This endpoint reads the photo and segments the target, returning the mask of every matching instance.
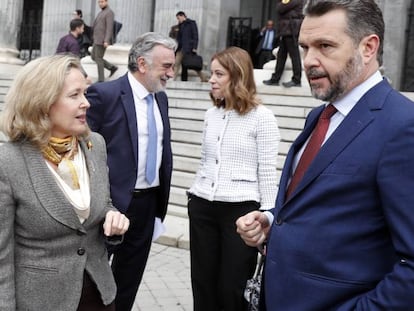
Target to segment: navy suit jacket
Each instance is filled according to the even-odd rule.
[[[92,130],[100,133],[105,139],[107,145],[109,173],[112,199],[115,207],[122,212],[126,211],[132,198],[132,192],[136,183],[138,163],[138,139],[137,122],[133,94],[127,76],[127,74],[118,79],[102,83],[92,84],[87,91],[87,97],[91,105],[87,112],[88,123]],[[171,134],[168,113],[168,99],[164,92],[155,93],[156,100],[161,114],[164,129],[163,134],[163,149],[162,160],[159,174],[160,178],[160,190],[156,216],[164,220],[167,209],[170,187],[172,168]]]
[[[279,191],[274,212],[275,217],[268,240],[268,250],[265,268],[265,297],[267,310],[295,311],[360,310],[369,311],[414,310],[414,227],[414,103],[397,92],[384,80],[365,94],[322,147],[299,185],[289,199],[285,202],[285,195],[294,156],[311,133],[324,106],[315,108],[308,116],[304,130],[293,144],[288,154],[281,178]]]

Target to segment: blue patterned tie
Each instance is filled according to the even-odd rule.
[[[266,30],[265,36],[264,43],[262,47],[262,49],[268,50],[269,48],[268,49],[270,35],[270,31],[268,30]]]
[[[157,131],[155,119],[154,114],[154,110],[153,95],[149,93],[145,98],[148,104],[147,109],[148,136],[147,154],[146,167],[146,180],[150,185],[154,181],[156,173],[157,151]]]

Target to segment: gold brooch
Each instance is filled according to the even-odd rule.
[[[87,142],[87,146],[88,150],[91,150],[93,146],[91,141],[90,140]]]

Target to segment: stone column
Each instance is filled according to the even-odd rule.
[[[22,18],[23,4],[23,0],[17,0],[13,1],[5,0],[0,0],[0,73],[8,73],[10,70],[10,66],[20,66],[24,63],[19,58],[19,52],[17,48],[19,29]]]
[[[410,6],[410,0],[394,0],[390,1],[382,0],[378,2],[383,13],[385,24],[384,56],[383,70],[386,77],[390,80],[392,85],[397,89],[400,89],[402,69],[404,63],[404,57],[406,44],[406,35],[405,33],[407,25],[408,14]],[[399,18],[395,18],[397,14]]]
[[[57,1],[53,0],[44,0],[43,9],[42,23],[41,46],[41,56],[53,55],[56,51],[57,46],[60,38],[68,33],[70,29],[70,22],[72,18],[72,14],[76,7],[76,1],[74,0]]]

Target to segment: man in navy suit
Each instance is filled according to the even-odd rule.
[[[258,212],[247,214],[237,220],[237,230],[248,245],[258,246],[267,241],[267,252],[264,276],[264,299],[266,310],[287,311],[414,310],[414,304],[414,141],[414,103],[393,89],[381,75],[379,69],[382,63],[384,28],[382,13],[374,0],[309,0],[304,10],[305,16],[300,32],[299,42],[304,51],[304,65],[313,95],[326,103],[310,112],[303,131],[293,144],[287,156],[281,178],[275,207],[270,215]],[[289,185],[321,112],[329,102],[337,109],[331,118],[324,142],[295,188],[287,194]]]
[[[156,33],[146,33],[139,37],[132,46],[129,52],[128,65],[129,72],[116,80],[94,84],[88,88],[87,97],[91,105],[87,115],[88,122],[92,130],[100,133],[106,139],[111,193],[114,206],[130,218],[130,230],[121,245],[113,251],[112,266],[117,287],[117,294],[115,302],[117,311],[128,311],[132,308],[148,257],[156,218],[163,220],[166,214],[169,196],[172,167],[172,156],[170,138],[170,127],[168,115],[168,100],[165,91],[167,80],[174,77],[175,50],[176,44],[174,40]],[[148,170],[152,170],[152,176],[147,175]],[[149,98],[152,98],[150,106]],[[155,128],[150,127],[155,124]]]

